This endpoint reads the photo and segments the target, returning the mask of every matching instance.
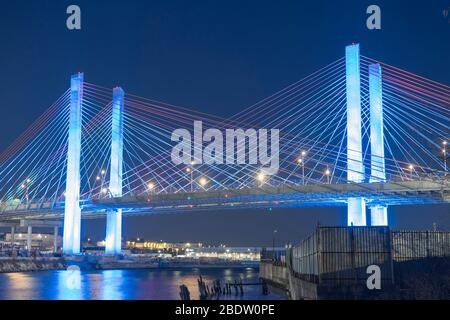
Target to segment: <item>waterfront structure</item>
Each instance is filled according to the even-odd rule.
[[[4,248],[11,248],[28,250],[28,243],[31,243],[30,249],[32,250],[36,249],[40,251],[50,252],[57,253],[62,246],[62,237],[58,235],[55,238],[55,234],[51,233],[33,233],[29,239],[28,237],[28,233],[19,232],[14,234],[9,233],[5,233],[3,241],[0,241],[3,245]]]

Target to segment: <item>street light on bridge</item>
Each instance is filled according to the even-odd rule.
[[[331,174],[331,171],[328,166],[327,168],[324,173],[325,173],[325,175],[327,178],[327,184],[330,184],[331,182],[330,178]]]
[[[199,179],[199,183],[202,188],[205,189],[206,184],[207,186],[208,180],[204,177],[202,177]]]
[[[448,143],[445,139],[443,142],[443,148],[442,153],[443,151],[444,165],[444,169],[446,175],[447,169],[447,145]]]
[[[194,166],[196,163],[195,161],[191,161],[190,163],[190,167],[187,167],[186,170],[187,173],[190,174],[190,191],[193,192],[193,185],[194,181],[193,176]]]
[[[299,159],[297,159],[297,163],[302,166],[302,185],[305,185],[305,161],[306,151],[302,151]]]
[[[261,172],[257,174],[257,179],[260,183],[260,187],[262,187],[266,178],[265,174],[262,172]]]
[[[411,181],[413,179],[413,175],[414,171],[415,170],[414,165],[410,164],[408,167],[408,168],[410,172],[410,177]]]
[[[31,181],[31,179],[27,178],[24,183],[23,183],[21,187],[22,187],[23,190],[24,188],[25,194],[25,198],[27,206],[29,202],[29,185]]]
[[[147,185],[147,188],[150,193],[154,193],[153,192],[155,188],[155,184],[153,182],[149,182]]]

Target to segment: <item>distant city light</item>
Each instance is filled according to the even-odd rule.
[[[150,191],[152,191],[155,187],[154,183],[150,182],[149,182],[147,186]]]
[[[101,173],[103,175],[105,175],[106,171],[104,170],[102,170]]]
[[[108,193],[108,189],[107,188],[103,188],[102,191],[105,195],[106,194]]]
[[[102,177],[98,176],[96,178],[97,181],[101,180],[101,178]]]

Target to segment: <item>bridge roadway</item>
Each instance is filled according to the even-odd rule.
[[[104,216],[107,209],[115,209],[122,208],[125,215],[138,215],[160,213],[171,213],[195,211],[212,211],[228,209],[251,208],[308,207],[346,206],[348,197],[361,197],[366,199],[368,206],[375,205],[383,205],[450,204],[450,176],[437,180],[401,181],[381,183],[316,184],[302,185],[283,184],[277,187],[265,186],[257,188],[248,188],[237,190],[223,190],[171,193],[148,195],[128,195],[117,198],[94,199],[81,201],[83,218],[99,218]],[[32,203],[9,206],[2,205],[0,209],[0,221],[11,221],[23,219],[59,219],[63,217],[64,211],[64,202],[53,203],[49,202],[39,203]]]

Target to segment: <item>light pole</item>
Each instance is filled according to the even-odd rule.
[[[97,182],[100,182],[100,188],[98,194],[99,199],[101,197],[102,187],[101,177],[99,176],[97,176],[96,179]],[[94,189],[95,191],[95,188]]]
[[[28,177],[24,183],[23,185],[22,183],[22,189],[24,189],[25,193],[25,198],[27,206],[29,202],[29,185],[31,181]]]
[[[257,179],[260,183],[260,187],[262,187],[264,183],[265,177],[264,173],[262,172],[260,172],[259,174],[258,172]]]
[[[301,153],[301,157],[296,161],[300,164],[302,168],[302,185],[305,185],[305,161],[306,151],[302,151]]]
[[[191,161],[190,165],[191,166],[186,168],[186,172],[190,174],[190,191],[193,192],[193,184],[194,180],[193,177],[193,173],[194,169],[195,161]]]
[[[96,178],[96,181],[100,181],[100,187],[99,194],[99,198],[101,198],[104,189],[104,185],[106,172],[103,168],[100,172],[100,176],[99,174]]]
[[[443,142],[443,154],[444,162],[444,166],[445,176],[447,173],[447,146],[448,142],[446,140],[444,141]]]
[[[272,253],[272,258],[274,262],[275,260],[275,235],[277,232],[277,230],[273,230],[273,239],[272,239],[273,241],[272,246],[273,244],[272,250],[273,248]]]
[[[193,171],[189,166],[187,169],[186,167],[186,171],[189,175],[190,173],[190,191],[193,192]]]
[[[327,178],[327,184],[330,184],[331,182],[330,178],[331,172],[328,166],[327,165],[327,169],[325,171],[325,175]]]
[[[410,179],[413,180],[413,177],[414,167],[411,163],[408,168],[409,168],[410,172]]]
[[[149,182],[147,185],[147,188],[150,194],[153,194],[153,192],[155,188],[155,184],[153,182]]]

